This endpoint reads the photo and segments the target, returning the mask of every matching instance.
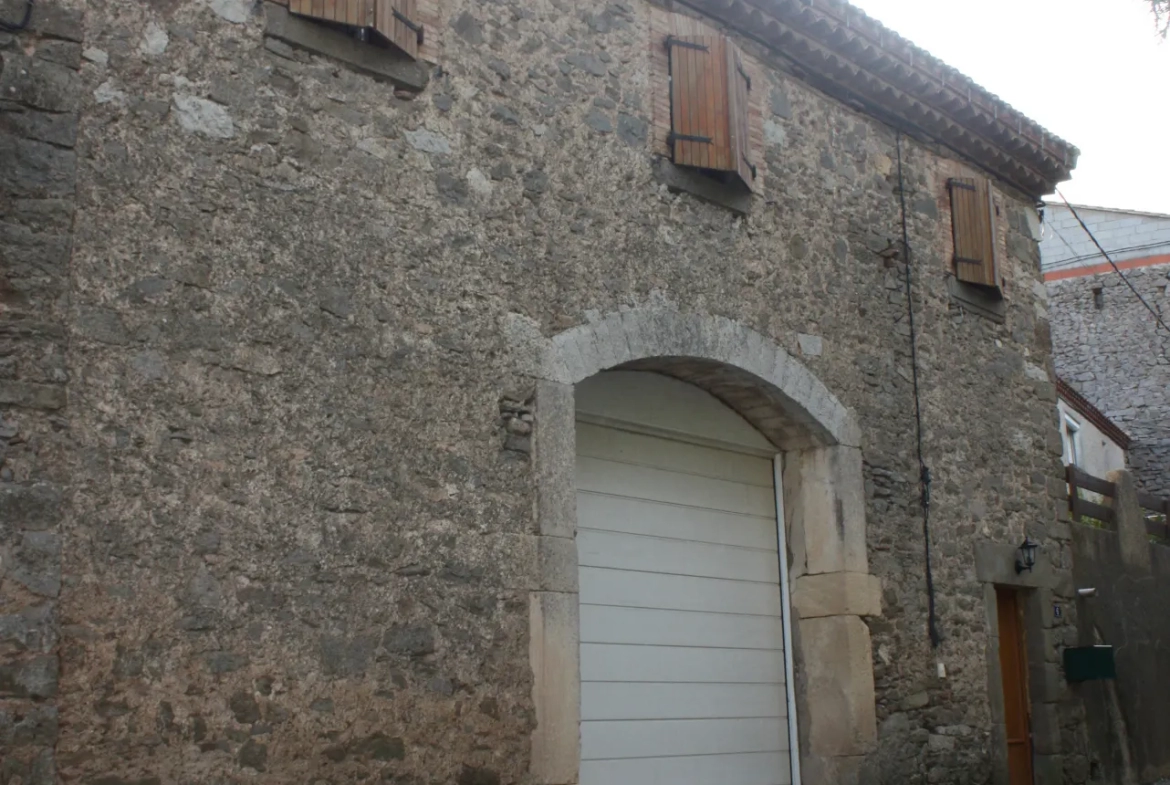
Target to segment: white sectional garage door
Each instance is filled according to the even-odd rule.
[[[699,389],[648,374],[603,374],[599,383],[578,392],[577,463],[581,665],[581,785],[785,785],[790,782],[785,668],[772,460],[761,456],[769,445],[734,413]]]

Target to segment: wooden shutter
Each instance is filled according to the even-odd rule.
[[[290,13],[359,28],[372,28],[381,38],[413,59],[417,59],[423,38],[423,26],[418,22],[417,0],[288,0]]]
[[[374,0],[287,0],[290,13],[345,25],[359,27],[371,27],[374,21]]]
[[[424,29],[419,20],[417,0],[371,0],[376,3],[375,28],[384,39],[413,59],[418,59],[419,49],[424,39]]]
[[[748,90],[750,81],[738,49],[723,36],[715,35],[671,36],[665,40],[669,56],[671,87],[671,131],[668,141],[672,150],[672,159],[677,165],[733,173],[750,189],[753,185],[756,170],[750,158]]]
[[[983,178],[953,178],[948,182],[951,198],[952,226],[954,245],[954,260],[956,276],[961,281],[983,286],[999,288],[994,227],[994,212],[989,181]]]
[[[751,80],[739,51],[734,45],[728,43],[728,66],[730,74],[728,92],[731,102],[729,117],[729,124],[731,129],[732,153],[735,168],[741,180],[752,190],[757,174],[756,167],[751,157],[749,122],[749,101],[748,94],[751,88]]]

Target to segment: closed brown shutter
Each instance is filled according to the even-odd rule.
[[[669,56],[671,87],[671,132],[668,138],[674,164],[710,170],[735,173],[751,189],[755,171],[748,154],[750,149],[748,115],[748,77],[738,50],[721,35],[701,35],[683,37],[671,36],[665,41]]]
[[[373,28],[381,38],[413,59],[418,59],[420,45],[423,40],[423,27],[419,21],[417,12],[418,0],[287,0],[291,13],[325,21],[361,28]]]
[[[998,288],[998,281],[992,199],[989,180],[981,178],[952,178],[948,184],[950,189],[955,270],[957,279],[967,283]]]
[[[372,27],[374,22],[374,0],[287,0],[290,13],[345,25],[359,27]]]
[[[372,0],[376,2],[375,27],[378,33],[391,44],[412,58],[417,60],[419,53],[419,48],[424,39],[424,30],[419,20],[417,0]]]

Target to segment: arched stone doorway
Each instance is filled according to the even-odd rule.
[[[581,610],[577,532],[576,441],[576,385],[605,370],[650,371],[689,383],[717,399],[758,432],[761,441],[783,455],[782,496],[792,623],[793,685],[799,741],[798,763],[805,783],[853,780],[876,739],[871,651],[868,630],[861,617],[880,614],[880,584],[868,574],[859,429],[854,416],[801,364],[764,336],[732,321],[653,306],[611,314],[547,340],[521,319],[508,325],[526,372],[537,377],[534,453],[540,533],[538,585],[530,600],[531,648],[537,725],[532,738],[532,780],[543,785],[568,785],[581,781]]]

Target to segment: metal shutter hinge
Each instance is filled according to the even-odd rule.
[[[665,41],[666,48],[669,49],[675,46],[697,50],[705,52],[709,52],[709,47],[705,45],[680,39],[673,36],[668,36]]]
[[[951,188],[957,188],[972,191],[978,191],[975,185],[952,179],[948,183]]]
[[[414,22],[408,18],[397,9],[392,9],[392,15],[409,29],[416,33],[418,45],[424,44],[424,27],[420,24]]]
[[[737,61],[737,69],[740,74],[744,79],[746,84],[746,88],[750,93],[752,81],[750,75],[746,71],[741,63]]]
[[[749,168],[753,180],[757,178],[757,168],[746,156],[742,156],[743,163],[747,164]]]
[[[667,137],[668,144],[673,144],[678,141],[703,143],[708,144],[712,143],[712,138],[708,137],[694,135],[680,134],[672,132]]]

